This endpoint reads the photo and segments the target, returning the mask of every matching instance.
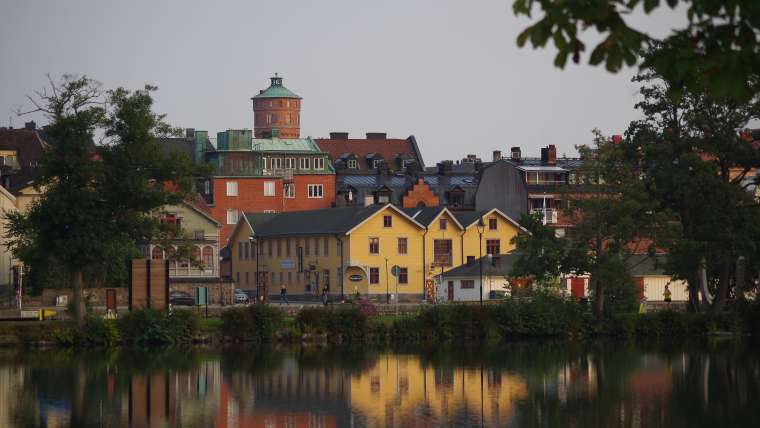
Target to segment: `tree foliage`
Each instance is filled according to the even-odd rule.
[[[564,69],[569,56],[576,63],[580,63],[581,53],[586,52],[587,29],[593,29],[602,35],[602,39],[593,47],[588,60],[591,65],[604,64],[608,71],[617,72],[625,66],[632,66],[639,62],[639,55],[656,44],[664,48],[643,61],[644,68],[654,68],[670,81],[681,81],[694,92],[706,87],[713,93],[745,100],[756,91],[756,78],[760,65],[760,2],[743,0],[612,0],[561,1],[551,0],[514,0],[512,9],[516,15],[531,18],[538,13],[538,19],[518,35],[517,43],[521,48],[529,41],[534,48],[544,47],[551,41],[557,49],[554,65]],[[632,13],[651,13],[666,4],[669,8],[686,12],[687,22],[683,28],[675,28],[665,37],[659,40],[630,25],[627,19]]]
[[[33,266],[52,267],[70,277],[74,285],[78,320],[83,320],[81,297],[85,271],[89,270],[101,273],[116,265],[126,266],[126,260],[135,250],[135,244],[156,239],[166,233],[154,212],[163,206],[180,203],[192,189],[192,178],[198,171],[189,158],[167,153],[159,147],[156,137],[171,133],[173,129],[165,122],[164,116],[153,113],[151,93],[157,88],[149,86],[135,92],[121,88],[103,93],[96,82],[86,77],[64,76],[60,83],[52,83],[48,91],[37,92],[38,98],[33,101],[38,110],[47,113],[50,123],[46,130],[54,143],[43,154],[40,176],[34,184],[45,191],[26,213],[11,213],[7,215],[9,222],[9,245],[16,257]],[[97,135],[103,135],[102,145],[92,143]]]

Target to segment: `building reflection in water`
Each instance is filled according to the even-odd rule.
[[[306,355],[303,350],[231,354],[173,355],[157,362],[125,353],[106,357],[50,353],[50,358],[0,355],[0,427],[129,426],[138,428],[186,426],[230,428],[266,427],[539,426],[705,426],[706,421],[723,421],[725,426],[754,426],[743,422],[760,419],[753,401],[760,393],[760,360],[755,353],[675,352],[666,354],[632,349],[567,351],[563,348],[515,347],[490,353],[498,358],[473,358],[465,352],[453,357],[446,353],[432,355],[361,352],[349,358],[338,359],[340,351]]]

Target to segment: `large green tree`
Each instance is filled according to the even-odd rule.
[[[754,120],[760,119],[760,96],[739,100],[705,91],[692,91],[680,81],[674,82],[651,70],[645,70],[634,79],[641,84],[641,101],[637,105],[644,117],[630,125],[623,143],[630,162],[640,165],[643,182],[658,211],[671,217],[670,233],[662,233],[658,245],[669,253],[669,268],[675,276],[688,281],[692,310],[710,306],[715,310],[722,310],[731,295],[750,287],[750,278],[756,277],[760,259],[760,207],[747,188],[756,182],[755,173],[760,164],[760,150],[751,144],[743,130]]]
[[[640,53],[657,44],[666,47],[644,60],[643,66],[656,68],[662,75],[671,80],[679,79],[692,90],[707,88],[714,93],[747,100],[756,90],[751,79],[760,69],[760,2],[752,0],[513,0],[513,11],[517,16],[538,17],[517,38],[518,45],[523,46],[529,41],[533,47],[544,47],[551,41],[557,49],[554,64],[563,69],[569,57],[578,64],[589,40],[596,39],[595,33],[602,34],[588,58],[591,65],[604,64],[607,70],[617,73],[624,65],[632,66],[640,62]],[[672,29],[665,37],[658,39],[631,25],[631,15],[642,12],[648,14],[661,8],[665,5],[685,16],[685,25]]]
[[[180,203],[192,189],[196,167],[189,158],[161,150],[155,138],[175,131],[164,121],[164,116],[154,113],[151,93],[157,88],[149,86],[133,92],[122,88],[103,93],[96,82],[86,77],[64,76],[59,84],[51,82],[50,87],[31,98],[37,110],[45,113],[51,121],[46,130],[54,143],[44,154],[41,166],[41,174],[36,183],[44,192],[26,213],[7,214],[9,246],[20,260],[33,264],[42,262],[66,274],[73,285],[77,321],[81,324],[84,320],[83,290],[85,285],[85,272],[90,269],[125,263],[137,243],[158,239],[168,230],[160,224],[156,211],[162,206]],[[94,138],[102,138],[101,144],[93,144]]]

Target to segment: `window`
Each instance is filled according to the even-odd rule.
[[[271,124],[272,122],[272,116],[271,114],[267,114],[266,119],[267,117],[267,124]],[[269,103],[271,104],[271,102]],[[271,107],[271,105],[269,106]]]
[[[270,162],[271,164],[272,169],[281,169],[282,167],[282,158],[271,158]]]
[[[379,238],[375,237],[371,237],[370,239],[369,237],[369,253],[371,254],[375,254],[375,255],[379,254]]]
[[[399,238],[397,243],[398,245],[398,254],[403,254],[403,255],[407,254],[407,238],[403,237]]]
[[[383,163],[383,160],[379,159],[376,159],[372,161],[372,167],[376,169],[381,167]]]
[[[237,272],[236,275],[236,284],[239,285],[240,285],[240,272]]]
[[[205,246],[202,251],[202,262],[206,270],[211,270],[214,265],[214,252],[213,247],[209,246]]]
[[[398,279],[398,283],[401,284],[408,284],[408,268],[406,267],[400,267],[399,270]]]
[[[295,184],[293,183],[288,183],[284,185],[284,194],[286,198],[295,198]]]
[[[357,160],[353,159],[349,159],[347,162],[347,167],[350,169],[357,169],[358,164]]]
[[[304,170],[306,169],[310,169],[310,158],[302,157],[304,158],[300,158],[300,169]]]
[[[369,272],[369,283],[372,284],[379,284],[379,268],[375,267],[370,267]]]
[[[474,289],[474,280],[461,280],[460,283],[460,288],[463,289]]]
[[[496,255],[500,254],[500,240],[496,239],[490,239],[486,241],[486,252],[487,254]]]
[[[249,283],[249,272],[246,271],[245,274],[245,282],[247,286]]]
[[[311,249],[310,243],[311,241],[308,237],[304,239],[304,251],[306,256],[309,256],[310,254],[310,247]]]
[[[290,238],[286,238],[286,257],[290,257],[291,253],[291,242]]]
[[[323,170],[324,168],[324,158],[315,158],[314,161],[314,169],[317,170]]]
[[[315,237],[314,240],[314,248],[315,256],[319,256],[320,254],[320,239],[319,237]]]
[[[202,230],[195,230],[194,233],[194,239],[197,240],[204,240],[205,238],[205,232]]]
[[[204,191],[207,195],[211,193],[211,185],[210,181],[205,181],[204,184]]]
[[[273,253],[273,246],[272,241],[273,240],[269,239],[267,241],[267,252],[269,257],[271,257]]]
[[[433,260],[435,265],[442,266],[452,266],[452,241],[449,239],[435,239],[434,242],[434,251]]]
[[[237,224],[238,218],[238,214],[237,210],[232,209],[228,209],[226,217],[227,217],[227,224]]]
[[[234,181],[230,181],[226,183],[226,196],[238,196],[238,182]]]
[[[466,261],[467,259],[467,264],[469,264],[473,262],[474,262],[475,258],[475,256],[467,256]]]
[[[242,257],[246,260],[250,259],[250,244],[249,242],[245,242],[243,246],[244,250],[244,257]]]
[[[265,181],[264,184],[264,196],[275,196],[275,182],[273,181]]]
[[[277,257],[281,257],[282,245],[282,241],[281,239],[277,239],[276,244],[276,253]]]
[[[392,227],[392,216],[388,215],[384,216],[383,217],[383,227],[388,228]]]
[[[497,228],[498,222],[496,218],[489,218],[488,221],[489,230],[497,230]]]
[[[288,169],[295,169],[296,165],[295,158],[286,158],[285,161],[285,168]]]
[[[323,241],[323,250],[324,256],[329,256],[329,237],[325,237]]]
[[[308,197],[311,198],[323,198],[324,194],[323,189],[323,185],[321,184],[309,184],[308,187]]]
[[[238,260],[242,260],[243,258],[243,242],[238,242]]]
[[[447,228],[447,219],[443,218],[439,219],[439,226],[440,230],[446,230]]]

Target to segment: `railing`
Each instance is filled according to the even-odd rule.
[[[558,210],[551,208],[533,208],[530,213],[539,213],[544,220],[544,224],[556,224],[558,221]]]
[[[217,277],[219,273],[218,269],[214,268],[210,269],[205,269],[191,266],[187,267],[179,266],[169,266],[169,276],[172,278],[195,277]]]
[[[526,180],[527,184],[534,185],[562,185],[567,183],[563,180],[553,180],[543,179],[529,178]]]

